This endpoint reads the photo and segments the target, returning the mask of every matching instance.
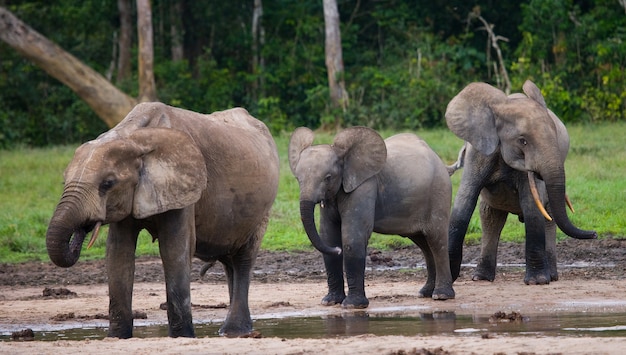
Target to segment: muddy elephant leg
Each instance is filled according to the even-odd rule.
[[[429,235],[420,235],[412,239],[420,248],[423,252],[426,261],[428,278],[426,283],[419,292],[419,297],[431,297],[436,300],[445,300],[455,298],[455,293],[452,286],[453,283],[449,266],[449,260],[447,244],[447,226],[444,226],[438,230],[431,230]]]
[[[349,217],[347,220],[352,222],[342,226],[344,267],[348,289],[348,294],[342,303],[342,307],[347,308],[368,308],[369,302],[366,296],[364,288],[364,278],[367,250],[367,243],[372,231],[371,223],[361,219]],[[373,221],[373,216],[368,220]],[[374,208],[371,209],[373,213]]]
[[[419,290],[418,297],[422,298],[432,297],[435,287],[436,273],[436,269],[433,255],[424,235],[420,235],[410,238],[421,250],[424,256],[426,264],[427,276],[427,280],[423,287]]]
[[[218,334],[230,337],[236,337],[250,334],[253,330],[253,326],[249,308],[249,290],[251,279],[252,271],[258,252],[261,242],[267,226],[268,218],[266,217],[263,222],[257,229],[245,245],[234,254],[219,260],[224,264],[228,280],[230,304],[229,310],[223,325],[220,329]]]
[[[361,249],[361,245],[352,245],[346,247],[351,250],[347,251],[345,245],[343,250],[346,254],[344,257],[344,266],[346,274],[346,279],[348,286],[348,293],[342,304],[342,308],[367,308],[369,305],[369,301],[365,295],[364,286],[364,276],[366,261],[366,246],[362,246],[362,250],[356,250]]]
[[[133,330],[132,298],[135,266],[135,252],[138,234],[139,230],[133,227],[133,220],[127,219],[120,222],[110,224],[106,248],[106,263],[108,279],[109,299],[109,324],[108,337],[127,338],[133,337]]]
[[[540,212],[532,199],[527,183],[520,185],[520,204],[522,208],[524,219],[526,238],[525,246],[526,272],[524,282],[530,285],[536,285],[549,284],[551,278],[546,251],[546,221],[544,217]]]
[[[343,255],[333,255],[323,254],[323,258],[327,277],[328,291],[327,295],[322,298],[321,305],[330,306],[342,303],[346,297],[344,288]],[[320,236],[325,243],[330,246],[341,246],[341,231],[340,224],[332,222],[327,213],[326,209],[322,208],[321,211]]]
[[[450,217],[448,237],[448,247],[451,273],[453,280],[457,279],[460,273],[463,251],[463,244],[468,227],[477,202],[481,187],[472,181],[465,181],[471,178],[465,178],[467,172],[464,172],[463,179],[456,195]]]
[[[481,254],[472,277],[473,281],[485,280],[488,281],[494,281],[496,275],[497,261],[497,250],[502,230],[506,222],[508,212],[492,208],[481,200],[479,210],[482,230],[481,247]]]
[[[157,227],[159,231],[159,248],[163,266],[166,285],[167,311],[170,337],[195,337],[192,321],[191,307],[190,284],[191,257],[195,250],[195,228],[193,207],[180,210],[172,210],[164,213],[159,219]]]
[[[228,337],[235,337],[250,334],[252,331],[252,321],[250,313],[248,300],[251,277],[252,266],[254,262],[250,257],[243,257],[240,255],[233,255],[230,261],[224,263],[228,281],[230,301],[229,310],[223,325],[219,330],[219,334]]]
[[[554,221],[546,221],[545,241],[546,245],[546,255],[548,264],[550,271],[550,281],[557,281],[558,279],[557,261],[556,242],[556,225]]]

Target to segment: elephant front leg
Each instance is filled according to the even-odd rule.
[[[331,306],[342,303],[346,297],[344,286],[344,282],[343,255],[333,255],[323,254],[323,258],[327,279],[328,291],[327,295],[323,297],[321,304],[327,306]],[[330,246],[341,246],[341,229],[340,224],[336,222],[337,218],[333,213],[328,206],[320,210],[320,236],[325,243]]]
[[[472,278],[473,281],[485,280],[488,281],[494,281],[496,275],[497,259],[497,250],[502,230],[506,222],[508,212],[496,209],[491,207],[481,200],[480,203],[480,218],[482,230],[481,247],[481,254]]]
[[[344,257],[344,265],[348,287],[348,294],[342,303],[342,308],[355,308],[359,309],[368,307],[369,303],[364,290],[364,276],[366,261],[366,251],[364,246],[362,252],[355,250],[351,250],[352,246],[344,246],[344,251],[346,254]]]
[[[545,239],[547,260],[550,271],[550,281],[557,281],[558,279],[557,261],[556,244],[556,225],[554,221],[547,222],[546,220],[545,225],[546,223]]]
[[[522,208],[524,219],[526,238],[525,246],[526,272],[524,282],[529,285],[538,285],[549,284],[551,279],[551,274],[546,251],[546,221],[544,217],[537,208],[532,198],[527,181],[523,184],[520,184],[520,204]]]
[[[132,298],[135,266],[135,253],[138,231],[132,231],[132,224],[129,220],[116,223],[112,223],[109,228],[106,250],[106,264],[108,277],[109,299],[109,324],[108,337],[131,338],[133,334]]]
[[[195,230],[192,207],[185,209],[168,211],[159,217],[159,249],[163,265],[166,287],[166,296],[169,331],[169,337],[195,337],[192,321],[191,307],[190,284],[191,254],[193,254],[195,243]]]
[[[322,298],[321,305],[330,306],[342,303],[346,297],[344,286],[343,263],[343,255],[328,255],[324,254],[323,258],[327,277],[328,291],[327,295]]]

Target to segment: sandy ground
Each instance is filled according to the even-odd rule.
[[[86,262],[71,269],[59,269],[66,274],[52,275],[57,269],[45,263],[33,263],[21,265],[0,265],[0,331],[3,335],[0,347],[1,354],[95,353],[172,354],[182,353],[231,354],[255,353],[260,354],[346,354],[350,353],[395,354],[620,354],[626,353],[626,337],[562,336],[531,335],[515,336],[497,331],[497,322],[489,329],[461,335],[452,334],[431,336],[378,336],[364,332],[351,333],[349,329],[337,330],[337,336],[320,339],[287,339],[259,334],[258,338],[242,338],[230,339],[204,334],[194,339],[173,339],[165,337],[66,341],[12,341],[5,333],[32,327],[36,337],[41,328],[106,326],[108,321],[96,319],[98,314],[107,314],[108,301],[107,288],[95,271],[101,266],[101,262]],[[369,260],[366,287],[371,306],[365,312],[371,316],[387,313],[392,309],[407,314],[447,314],[484,316],[502,312],[519,312],[527,322],[534,322],[540,315],[585,312],[611,313],[624,318],[619,324],[626,325],[626,263],[626,243],[622,239],[585,245],[586,251],[578,244],[564,245],[563,249],[571,254],[570,247],[582,252],[580,258],[564,259],[560,269],[560,280],[544,286],[528,286],[523,283],[523,269],[514,263],[520,262],[517,247],[512,245],[500,262],[510,262],[507,267],[501,267],[495,282],[471,282],[472,255],[459,280],[455,283],[456,299],[445,301],[422,300],[415,296],[425,279],[425,272],[418,268],[385,269],[374,267],[382,262],[392,266],[405,263],[403,254],[412,255],[414,250],[392,252]],[[318,255],[314,253],[290,254],[266,253],[260,256],[250,294],[250,306],[254,320],[291,316],[338,317],[348,318],[362,311],[350,311],[318,305],[327,288]],[[228,310],[221,307],[228,302],[226,285],[220,270],[214,269],[206,278],[192,281],[193,321],[203,323],[220,322]],[[136,324],[166,324],[166,312],[159,308],[165,297],[164,284],[156,277],[146,277],[135,284],[133,309],[145,312],[146,320],[136,320]],[[143,259],[138,262],[137,275],[158,274],[159,259]],[[75,291],[76,296],[42,297],[43,284]],[[77,281],[73,279],[77,273],[92,276]],[[202,265],[194,264],[194,271]]]

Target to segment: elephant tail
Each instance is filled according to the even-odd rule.
[[[466,152],[467,147],[467,143],[466,141],[459,151],[457,161],[452,164],[453,165],[448,165],[447,168],[449,176],[452,176],[457,170],[461,169],[464,165],[465,154]]]

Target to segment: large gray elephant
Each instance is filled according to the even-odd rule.
[[[86,234],[93,230],[92,242],[101,224],[109,224],[106,252],[109,289],[109,336],[123,338],[132,337],[133,320],[131,306],[135,264],[135,250],[139,231],[146,229],[158,243],[166,280],[167,309],[170,337],[193,337],[190,292],[190,269],[192,255],[208,262],[221,261],[227,274],[230,299],[229,313],[219,333],[228,336],[236,336],[252,332],[248,298],[251,270],[268,223],[268,216],[277,192],[279,173],[279,161],[276,145],[266,126],[240,108],[205,115],[156,103],[143,103],[138,105],[115,127],[97,138],[78,147],[64,174],[65,182],[64,191],[48,226],[46,240],[49,257],[58,266],[69,267],[77,263]]]
[[[447,232],[451,201],[451,183],[444,164],[423,140],[412,134],[400,134],[384,140],[375,130],[364,127],[348,128],[337,134],[332,145],[312,145],[315,135],[309,128],[299,127],[292,135],[289,146],[289,161],[291,169],[300,185],[300,207],[302,223],[311,242],[323,255],[328,281],[328,294],[321,300],[324,305],[342,304],[345,308],[364,308],[370,305],[364,290],[364,276],[368,242],[372,232],[401,235],[410,239],[422,249],[425,257],[428,275],[426,283],[419,292],[419,296],[442,300],[454,298],[447,249]],[[315,224],[314,210],[317,203],[321,204],[319,235]],[[348,296],[344,290],[344,270],[348,287]]]
[[[464,166],[461,182],[455,198],[450,220],[449,239],[449,251],[452,275],[455,280],[460,272],[463,242],[472,215],[480,195],[480,216],[482,227],[482,251],[472,279],[493,281],[495,277],[497,247],[508,213],[516,214],[525,225],[526,239],[525,247],[526,271],[524,280],[526,284],[545,284],[558,279],[556,251],[556,229],[557,225],[566,235],[579,239],[597,238],[596,232],[577,229],[569,219],[565,208],[567,201],[564,163],[569,147],[569,137],[564,125],[547,107],[539,88],[529,80],[523,86],[524,94],[509,95],[485,83],[471,83],[448,103],[445,116],[449,129],[466,142],[451,170]]]

